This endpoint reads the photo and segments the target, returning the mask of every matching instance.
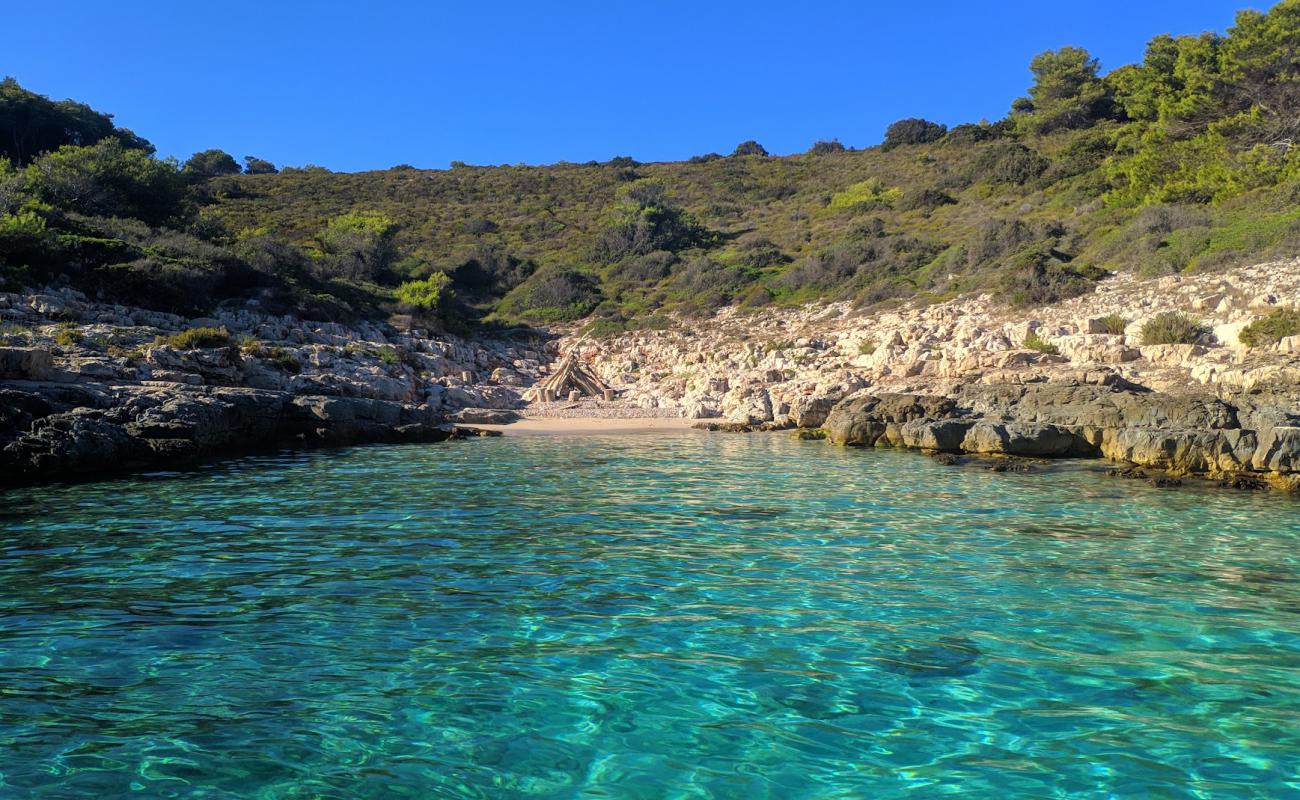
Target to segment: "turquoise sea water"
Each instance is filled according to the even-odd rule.
[[[1300,798],[1300,503],[1273,495],[1162,490],[1082,472],[1018,475],[939,465],[914,453],[845,450],[779,436],[681,434],[611,438],[517,438],[240,459],[188,473],[0,493],[0,798],[424,798],[1194,798]]]

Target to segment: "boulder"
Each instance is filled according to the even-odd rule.
[[[37,347],[0,347],[0,378],[35,380],[47,380],[53,375],[53,358],[49,349]]]
[[[980,422],[971,427],[959,448],[966,452],[984,454],[1000,454],[1041,457],[1057,457],[1069,455],[1074,450],[1086,448],[1086,443],[1082,442],[1076,434],[1064,428],[1050,424],[1020,423],[1000,423]]]
[[[791,421],[796,427],[805,428],[817,428],[823,425],[835,403],[831,397],[824,396],[818,397],[806,396],[797,398],[791,403],[788,415]]]
[[[452,422],[467,424],[508,424],[516,421],[521,417],[517,412],[510,410],[474,408],[465,408],[454,413],[450,418]]]

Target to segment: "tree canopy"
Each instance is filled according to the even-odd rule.
[[[116,127],[112,120],[112,115],[96,111],[87,105],[71,100],[56,101],[22,88],[13,77],[6,77],[0,84],[0,154],[15,164],[25,165],[42,154],[66,145],[86,146],[95,144],[108,137],[115,137],[122,147],[153,153],[155,148],[151,144],[128,130]]]

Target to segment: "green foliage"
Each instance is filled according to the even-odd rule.
[[[268,362],[280,369],[291,374],[299,374],[302,369],[301,361],[290,351],[281,347],[269,345],[262,342],[250,339],[241,345],[241,351],[243,355]]]
[[[39,156],[26,167],[23,177],[26,191],[34,198],[62,210],[92,215],[135,218],[155,225],[183,217],[184,183],[175,162],[155,160],[144,150],[127,147],[117,138],[106,138],[90,146],[70,146]]]
[[[111,115],[95,111],[88,106],[71,100],[55,101],[22,88],[15,79],[9,77],[0,82],[0,160],[7,160],[19,165],[25,165],[41,155],[67,145],[91,146],[109,137],[116,138],[123,146],[152,154],[153,146],[128,130],[115,127]]]
[[[957,200],[945,191],[934,188],[910,189],[903,193],[898,205],[899,209],[904,211],[913,210],[922,210],[930,212],[942,206],[956,204]]]
[[[977,180],[984,180],[994,184],[1020,186],[1035,180],[1049,168],[1050,162],[1036,151],[1016,142],[1007,141],[996,143],[987,147],[981,151],[973,166],[972,177]]]
[[[878,348],[878,343],[874,340],[863,340],[858,347],[858,353],[861,355],[866,355],[868,356],[874,354]]]
[[[887,151],[903,145],[915,145],[931,143],[940,140],[947,132],[947,126],[942,124],[918,118],[909,118],[895,121],[887,127],[881,149]]]
[[[1064,47],[1059,50],[1040,53],[1031,61],[1030,68],[1035,78],[1027,102],[1019,101],[1013,107],[1015,121],[1019,130],[1039,134],[1047,134],[1058,130],[1083,128],[1111,114],[1112,103],[1107,87],[1099,77],[1099,62],[1084,49],[1076,47]]]
[[[1023,340],[1022,345],[1024,348],[1037,351],[1049,355],[1059,355],[1059,348],[1043,339],[1039,335],[1036,331],[1030,331]]]
[[[1100,321],[1104,333],[1111,335],[1123,335],[1125,332],[1129,323],[1128,319],[1116,313],[1112,313],[1101,318]]]
[[[337,275],[353,279],[376,279],[390,264],[394,256],[393,239],[399,227],[396,221],[381,212],[356,210],[343,213],[331,219],[319,236],[320,249],[323,255],[322,266],[327,275]]]
[[[274,164],[270,161],[253,156],[244,156],[245,165],[244,172],[251,175],[266,174],[274,174],[279,171]]]
[[[500,312],[508,318],[541,322],[567,321],[581,319],[591,312],[600,301],[601,295],[597,282],[592,275],[570,268],[554,266],[541,268],[507,294],[500,304]]]
[[[1300,335],[1300,310],[1292,308],[1280,308],[1272,311],[1264,317],[1253,321],[1241,331],[1238,338],[1247,347],[1259,347],[1275,344],[1285,337]]]
[[[1177,312],[1167,312],[1156,316],[1144,323],[1140,332],[1142,345],[1177,344],[1195,344],[1206,334],[1206,330],[1200,323],[1184,314]]]
[[[0,92],[0,217],[0,285],[9,288],[66,282],[100,299],[193,313],[227,302],[326,319],[386,315],[409,299],[437,305],[459,319],[570,319],[594,312],[606,327],[624,329],[668,311],[694,314],[731,302],[749,308],[830,298],[870,304],[987,291],[1016,304],[1042,303],[1088,291],[1111,270],[1166,275],[1288,255],[1300,247],[1300,67],[1300,0],[1283,0],[1266,13],[1243,12],[1226,35],[1155,36],[1141,62],[1100,77],[1096,62],[1081,48],[1064,48],[1033,59],[1033,85],[1005,120],[953,127],[911,118],[891,125],[882,147],[850,150],[831,140],[794,157],[760,157],[762,148],[747,142],[729,159],[712,154],[682,163],[640,163],[626,156],[599,163],[337,173],[316,167],[284,168],[248,156],[245,175],[235,175],[225,154],[213,150],[187,168],[151,157],[149,146],[84,106],[50,103],[6,81]],[[213,182],[189,179],[222,172]]]
[[[188,179],[200,181],[226,175],[239,174],[241,170],[233,156],[219,149],[208,149],[194,154],[184,163],[182,171]]]
[[[451,280],[445,273],[437,272],[422,280],[410,281],[400,284],[394,291],[394,295],[398,302],[412,310],[440,315],[451,300],[452,292],[450,288]]]
[[[845,152],[847,148],[837,139],[819,140],[814,143],[807,152],[813,156],[827,155]]]
[[[184,350],[227,347],[231,345],[233,340],[229,331],[224,327],[196,327],[185,330],[167,337],[160,337],[159,344],[165,344],[179,350]]]
[[[630,256],[642,255],[658,250],[673,252],[712,244],[712,235],[690,215],[671,201],[663,183],[651,180],[641,180],[628,185],[619,192],[619,200],[606,222],[602,233],[593,251],[595,261],[610,264]]]
[[[768,151],[759,143],[753,140],[748,140],[738,145],[732,153],[732,157],[756,156],[765,157],[769,155]]]
[[[64,326],[57,331],[55,337],[56,344],[66,347],[71,347],[79,344],[83,341],[84,337],[81,331],[74,327],[70,326]]]
[[[870,178],[866,180],[856,183],[837,193],[831,197],[828,207],[833,210],[868,210],[881,207],[893,207],[903,196],[902,190],[895,187],[886,187],[879,178]]]

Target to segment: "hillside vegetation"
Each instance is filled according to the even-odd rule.
[[[820,141],[803,154],[775,157],[751,140],[726,157],[710,153],[681,163],[641,164],[627,157],[601,163],[384,171],[339,175],[317,167],[277,169],[262,159],[206,150],[183,164],[155,159],[148,143],[79,103],[53,103],[8,81],[0,89],[0,139],[6,159],[0,159],[0,280],[10,286],[63,280],[102,297],[182,311],[233,301],[331,319],[403,311],[454,326],[489,321],[591,320],[595,331],[662,325],[664,311],[700,314],[729,303],[747,307],[829,298],[869,305],[990,290],[1010,303],[1035,304],[1084,293],[1114,270],[1151,274],[1203,270],[1293,252],[1300,243],[1300,115],[1300,0],[1286,0],[1265,13],[1243,11],[1227,35],[1158,36],[1149,43],[1143,62],[1104,73],[1085,50],[1072,46],[1042,53],[1030,63],[1031,86],[1001,120],[947,127],[917,118],[891,124],[881,145],[859,151]]]

